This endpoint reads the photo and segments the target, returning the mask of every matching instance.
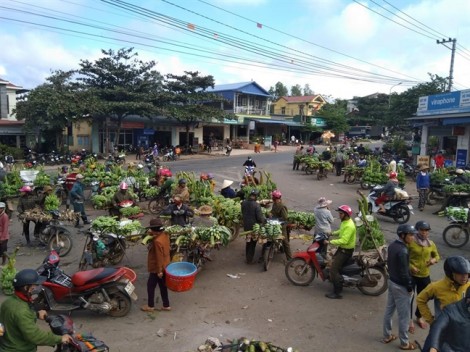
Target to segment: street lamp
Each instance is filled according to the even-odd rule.
[[[396,84],[391,87],[389,93],[389,108],[390,110],[391,102],[391,93],[393,88],[402,84],[404,82],[400,82]]]

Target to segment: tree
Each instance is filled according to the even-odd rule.
[[[326,103],[321,109],[318,114],[318,116],[324,118],[328,128],[338,134],[345,132],[349,130],[349,126],[346,118],[347,108],[346,109],[347,101],[345,100],[341,100],[337,99],[334,103]]]
[[[358,111],[354,113],[353,117],[351,117],[350,122],[354,125],[377,125],[382,126],[386,124],[386,118],[388,111],[389,96],[386,94],[381,93],[363,97],[357,98],[357,105]]]
[[[288,89],[283,83],[279,82],[277,82],[274,87],[270,87],[269,92],[268,90],[269,93],[272,97],[273,101],[275,101],[279,99],[280,97],[287,96],[288,94]]]
[[[51,76],[46,79],[47,82],[33,89],[17,103],[15,111],[18,120],[25,120],[24,130],[34,133],[39,140],[39,134],[44,133],[57,137],[55,143],[49,143],[50,147],[54,148],[54,144],[61,149],[63,145],[63,129],[69,125],[82,119],[81,108],[84,105],[82,100],[85,95],[76,94],[75,90],[75,86],[72,80],[73,75],[73,71],[55,71]]]
[[[291,87],[291,96],[302,96],[302,89],[300,85],[298,84],[297,84]]]
[[[101,50],[105,56],[93,62],[86,60],[80,60],[78,73],[79,91],[87,92],[90,98],[86,111],[93,119],[99,119],[103,122],[116,124],[116,132],[114,141],[115,145],[119,144],[120,132],[123,120],[130,115],[135,115],[151,117],[160,111],[157,97],[162,89],[162,75],[153,69],[155,65],[155,61],[144,62],[137,59],[138,54],[133,52],[134,48],[121,48],[116,52],[112,50]]]
[[[305,84],[303,90],[303,95],[305,96],[309,96],[314,95],[314,91],[310,88],[309,84]]]
[[[165,84],[165,89],[160,98],[164,115],[179,122],[185,127],[186,133],[186,145],[189,145],[189,134],[190,128],[202,122],[210,122],[214,119],[221,121],[225,118],[233,119],[233,114],[227,114],[222,110],[217,102],[223,101],[223,97],[216,94],[206,92],[207,88],[214,86],[214,77],[210,75],[208,76],[200,76],[198,72],[185,71],[185,75],[176,75],[170,74],[166,75]]]

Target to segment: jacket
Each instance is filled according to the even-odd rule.
[[[194,213],[187,205],[183,204],[178,208],[178,206],[174,203],[172,203],[160,213],[163,215],[171,215],[171,224],[174,225],[186,226],[188,223],[188,217],[193,217]]]
[[[9,239],[9,218],[5,211],[0,216],[0,241],[4,241]]]
[[[418,274],[412,272],[414,277],[424,278],[430,276],[430,267],[426,262],[432,258],[439,260],[440,258],[435,243],[430,240],[431,246],[427,247],[420,246],[415,240],[411,244],[407,245],[409,253],[410,263],[410,269],[415,268],[419,270]]]
[[[443,308],[452,303],[456,302],[464,297],[467,289],[470,285],[470,282],[457,288],[451,279],[445,277],[438,281],[431,282],[428,286],[419,293],[416,300],[417,302],[417,306],[422,316],[428,323],[432,323],[439,314]],[[432,314],[427,304],[427,302],[434,299],[435,305],[435,317]]]
[[[274,203],[272,206],[271,213],[272,217],[285,222],[288,220],[288,212],[287,208],[284,204],[280,203]]]
[[[114,194],[113,199],[113,204],[115,205],[119,205],[121,202],[126,201],[134,201],[134,199],[130,193],[126,191],[127,192],[123,193],[119,190]]]
[[[334,219],[330,211],[327,207],[321,207],[317,206],[314,210],[315,222],[314,234],[323,233],[331,233],[331,223],[332,223]]]
[[[446,352],[466,352],[470,351],[470,313],[467,306],[465,297],[459,301],[448,305],[439,316],[439,318],[431,325],[429,334],[425,342],[423,351],[428,352],[430,348],[435,348],[439,351]]]
[[[36,312],[30,307],[29,303],[22,300],[15,295],[7,298],[2,304],[0,308],[0,321],[4,326],[5,332],[4,336],[0,338],[0,351],[5,352],[31,352],[36,351],[38,345],[53,346],[61,342],[62,337],[51,332],[47,332],[40,329],[36,324]]]
[[[244,228],[244,231],[252,231],[253,225],[257,224],[263,224],[267,221],[262,213],[260,205],[255,200],[251,199],[247,199],[242,202],[241,207],[242,216]]]
[[[26,194],[28,195],[21,196],[19,200],[19,202],[17,208],[18,213],[23,213],[27,210],[29,210],[35,208],[37,204],[37,197],[31,194]]]
[[[221,190],[221,195],[225,198],[236,198],[237,194],[236,193],[232,188],[228,187],[225,188]]]
[[[82,201],[84,200],[84,196],[83,194],[84,188],[83,184],[79,181],[76,181],[73,186],[70,192],[70,197],[73,203],[74,202],[78,201]]]
[[[187,186],[183,187],[180,187],[178,184],[174,189],[172,193],[172,195],[173,197],[178,196],[180,197],[183,203],[188,204],[190,200],[190,194]]]
[[[389,277],[391,281],[398,285],[403,286],[407,289],[408,293],[413,291],[413,283],[412,278],[409,267],[409,253],[407,248],[404,242],[400,240],[396,240],[388,247],[388,251],[387,264],[389,273]]]
[[[429,173],[427,173],[424,175],[420,172],[419,172],[416,178],[416,188],[419,189],[429,189],[430,187],[430,177]]]
[[[147,264],[148,264],[148,273],[164,273],[166,268],[170,262],[170,244],[169,235],[164,232],[158,232],[154,237],[152,242],[149,248]]]
[[[338,235],[339,237],[338,239],[334,239],[330,241],[330,243],[339,247],[343,249],[354,249],[356,242],[356,228],[354,223],[352,219],[345,220],[347,221],[342,221],[339,229],[331,233],[334,235]]]

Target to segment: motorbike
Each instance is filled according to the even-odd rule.
[[[162,160],[165,162],[172,161],[176,161],[177,159],[173,149],[172,148],[168,148],[165,154],[163,155]]]
[[[160,165],[158,161],[154,159],[153,154],[146,154],[144,160],[145,166],[146,166],[149,172],[150,173],[155,172],[156,168],[158,168]]]
[[[255,167],[253,166],[245,166],[245,176],[249,176],[253,177],[256,171],[255,172]]]
[[[124,236],[111,233],[105,233],[93,230],[91,228],[85,231],[86,238],[81,258],[79,262],[79,270],[87,270],[88,267],[96,268],[119,264],[125,255],[127,246],[125,237]]]
[[[265,271],[269,271],[268,270],[273,259],[275,254],[283,251],[283,245],[282,247],[283,240],[283,236],[278,238],[271,240],[273,241],[269,240],[263,244],[263,266]],[[276,219],[267,219],[268,224],[276,225],[277,224],[281,225],[284,223]]]
[[[13,156],[11,155],[6,155],[5,158],[5,162],[6,170],[8,171],[12,171],[15,160]]]
[[[125,163],[125,159],[126,155],[125,153],[120,153],[114,157],[114,160],[116,164],[123,164]]]
[[[328,240],[328,235],[324,233],[320,233],[315,236],[313,243],[304,251],[295,253],[290,261],[288,261],[285,267],[285,273],[289,281],[293,284],[299,286],[307,286],[314,280],[316,276],[325,282],[329,277],[329,269],[326,264],[328,259],[327,254],[327,245],[324,240]],[[349,262],[340,270],[343,277],[343,287],[356,287],[363,295],[378,296],[384,293],[388,288],[388,278],[385,266],[385,262],[378,260],[376,265],[368,265],[366,260],[362,260],[362,256],[353,256]]]
[[[444,229],[443,234],[443,240],[449,247],[454,248],[460,248],[464,246],[468,243],[470,237],[469,234],[469,223],[466,221],[449,218],[450,224]]]
[[[102,341],[97,339],[90,334],[76,333],[74,323],[71,317],[66,315],[48,315],[45,320],[49,325],[53,333],[60,336],[67,334],[72,336],[72,342],[66,345],[60,344],[56,346],[55,352],[88,352],[86,351],[102,352],[109,351],[109,347]]]
[[[63,257],[67,255],[71,251],[73,244],[71,232],[58,220],[60,215],[58,211],[56,210],[50,212],[53,218],[48,222],[45,223],[45,226],[39,234],[39,240],[43,243],[47,245],[50,250],[60,248],[60,256]]]
[[[370,213],[376,213],[386,217],[389,217],[399,224],[403,224],[408,222],[412,213],[413,208],[410,202],[410,198],[406,199],[401,199],[389,200],[384,203],[385,212],[378,212],[379,207],[375,202],[380,195],[384,187],[382,186],[375,186],[370,192],[367,197],[368,209]]]
[[[229,145],[228,145],[224,148],[226,149],[225,156],[230,156],[230,155],[232,151],[232,147]]]
[[[137,300],[133,283],[136,279],[136,273],[132,270],[126,267],[114,268],[101,268],[77,272],[71,276],[67,275],[59,266],[60,260],[59,254],[55,251],[51,251],[37,270],[38,274],[46,278],[39,290],[38,296],[35,301],[37,309],[70,311],[83,309],[105,314],[115,317],[122,317],[128,314],[131,310],[132,300]]]
[[[439,202],[443,201],[446,196],[446,192],[444,190],[444,186],[452,184],[450,180],[449,179],[445,179],[444,183],[438,184],[433,184],[431,183],[429,192],[428,192],[426,201],[428,205],[434,205],[438,202]]]
[[[158,195],[154,198],[149,201],[148,205],[148,209],[151,214],[159,214],[166,206],[170,204],[170,196],[169,194],[166,194],[162,195]]]

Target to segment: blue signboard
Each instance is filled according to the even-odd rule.
[[[154,135],[155,131],[154,129],[144,129],[144,133],[142,134],[147,135]]]
[[[455,92],[452,92],[434,95],[428,97],[428,102],[427,111],[440,110],[446,110],[458,108],[460,107],[460,98],[461,94],[460,90]]]
[[[456,160],[456,167],[459,168],[464,168],[467,163],[467,150],[462,149],[458,149],[457,151]]]

